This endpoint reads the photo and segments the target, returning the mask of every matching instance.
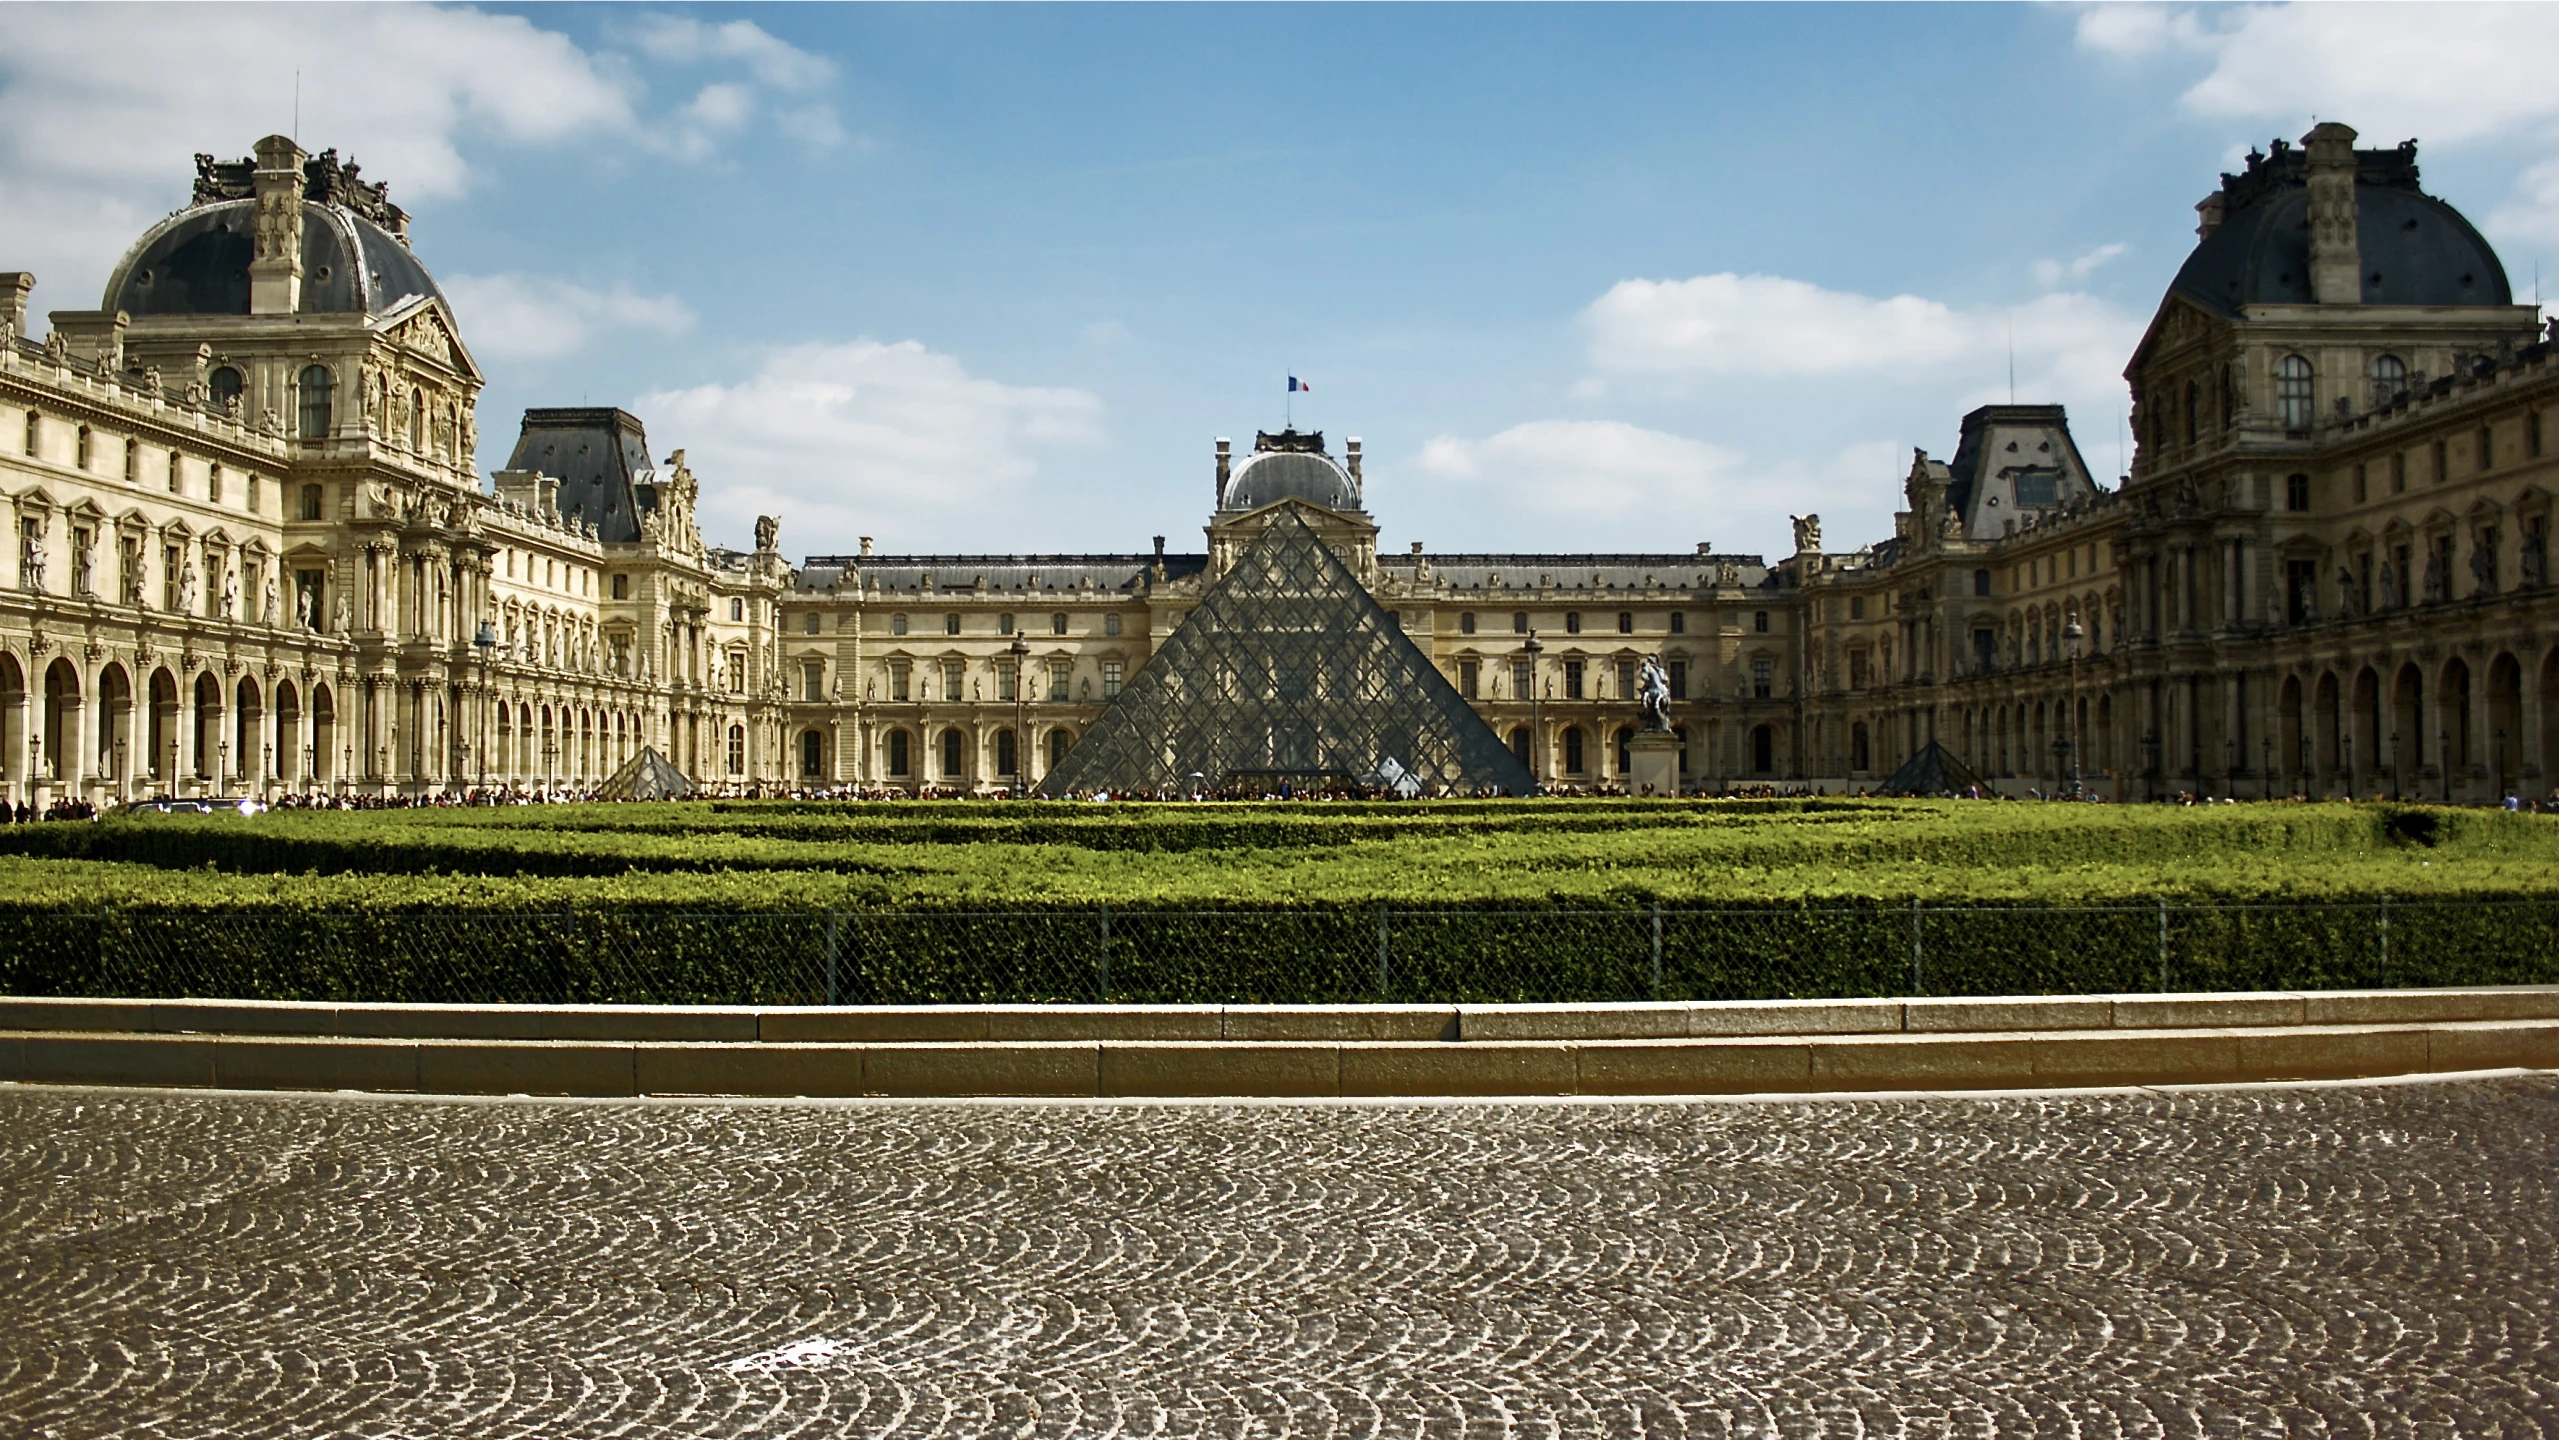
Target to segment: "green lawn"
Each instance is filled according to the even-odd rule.
[[[2559,817],[2375,805],[2114,806],[1839,799],[1742,802],[1545,801],[1429,804],[670,804],[271,814],[251,819],[163,816],[0,830],[0,896],[18,905],[238,904],[308,908],[670,905],[697,908],[1426,904],[1881,900],[2054,902],[2152,897],[2277,898],[2559,896]]]

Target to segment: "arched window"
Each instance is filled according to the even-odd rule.
[[[422,453],[427,447],[426,412],[422,389],[412,389],[409,441],[412,449]]]
[[[326,366],[312,365],[301,371],[298,384],[300,439],[313,440],[328,438],[332,427],[334,377]]]
[[[217,409],[227,409],[239,402],[245,389],[242,373],[232,366],[224,365],[213,370],[207,379],[211,401]]]
[[[1018,747],[1016,735],[1011,729],[998,731],[996,738],[996,774],[1011,777],[1018,776]]]
[[[1585,748],[1584,733],[1579,726],[1567,726],[1563,732],[1563,770],[1569,774],[1579,774],[1585,770]]]
[[[745,733],[742,725],[733,724],[727,729],[727,770],[732,775],[742,774],[745,767]]]
[[[2373,407],[2377,409],[2391,404],[2406,388],[2407,366],[2401,358],[2391,354],[2375,356],[2369,367]]]
[[[2286,431],[2306,431],[2311,428],[2313,416],[2313,367],[2305,357],[2293,353],[2278,362],[2276,373],[2276,401],[2279,423]]]
[[[941,734],[940,744],[941,774],[944,779],[959,779],[963,772],[963,735],[955,728],[946,730]]]
[[[892,730],[887,737],[887,773],[895,777],[903,777],[909,774],[911,769],[910,737],[908,732],[901,730]]]
[[[2184,397],[2185,441],[2189,446],[2199,442],[2201,421],[2198,386],[2190,380],[2185,387]]]

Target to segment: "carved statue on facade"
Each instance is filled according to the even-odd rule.
[[[2538,589],[2546,583],[2546,535],[2541,529],[2534,529],[2527,532],[2522,544],[2519,567],[2521,587],[2531,589]]]
[[[29,533],[22,542],[22,585],[26,590],[44,591],[48,558],[47,549],[40,533]]]
[[[279,600],[279,589],[277,577],[271,568],[264,577],[262,600],[259,623],[271,626],[276,623]]]
[[[179,610],[181,614],[193,615],[197,613],[200,589],[200,577],[193,558],[189,556],[183,561],[179,583]]]
[[[769,552],[774,550],[778,537],[778,519],[772,516],[760,515],[756,518],[754,529],[757,552]]]
[[[2494,548],[2494,531],[2475,536],[2470,556],[2470,566],[2474,587],[2473,598],[2484,598],[2497,594],[2496,558]]]
[[[1818,513],[1790,517],[1793,531],[1796,554],[1817,553],[1821,547],[1821,522]]]
[[[220,617],[227,620],[237,617],[240,595],[239,578],[236,570],[226,565],[220,599]]]
[[[342,635],[349,633],[350,625],[349,604],[345,593],[342,588],[336,598],[332,629],[331,633]]]
[[[95,546],[93,542],[83,540],[75,550],[75,593],[82,596],[94,595]]]
[[[2399,578],[2392,563],[2386,560],[2380,565],[2378,585],[2379,593],[2379,608],[2384,611],[2398,609],[2403,605]]]
[[[2354,574],[2347,567],[2339,566],[2337,573],[2337,581],[2340,598],[2339,609],[2340,617],[2349,620],[2359,617],[2363,610],[2363,599],[2359,592]]]
[[[1658,656],[1646,656],[1640,676],[1638,696],[1645,722],[1645,729],[1654,732],[1667,732],[1671,728],[1668,715],[1670,691],[1666,672]]]
[[[2424,604],[2442,603],[2448,597],[2449,577],[2446,572],[2442,550],[2430,548],[2422,578]]]
[[[1729,557],[1718,558],[1715,582],[1718,588],[1738,588],[1741,582],[1738,561]]]

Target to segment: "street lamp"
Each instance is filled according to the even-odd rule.
[[[2232,737],[2225,740],[2225,784],[2226,798],[2236,800],[2236,780],[2239,751],[2236,738]]]
[[[120,736],[113,743],[119,801],[131,801],[130,777],[127,766],[129,740]]]
[[[2084,799],[2080,754],[2081,742],[2078,672],[2084,629],[2074,613],[2066,622],[2063,633],[2067,644],[2070,692],[2069,757],[2069,794],[2074,801]]]
[[[1537,638],[1537,632],[1532,627],[1521,649],[1528,658],[1528,676],[1532,714],[1528,762],[1532,780],[1542,788],[1542,702],[1539,685],[1538,658],[1544,648]]]
[[[2357,798],[2357,781],[2354,757],[2353,726],[2349,724],[2343,727],[2342,752],[2346,800],[2351,803]]]
[[[1014,740],[1014,798],[1021,798],[1028,778],[1029,754],[1026,727],[1027,679],[1027,662],[1030,652],[1025,632],[1017,630],[1007,652],[1012,660],[1015,713]]]
[[[491,722],[490,667],[494,656],[500,647],[494,623],[484,618],[479,624],[472,643],[479,656],[482,685],[481,702],[478,708],[480,739],[479,788],[485,791],[487,784],[486,774],[488,743]]]

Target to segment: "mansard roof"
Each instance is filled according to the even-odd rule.
[[[2493,249],[2457,209],[2420,189],[2416,140],[2392,149],[2356,150],[2356,238],[2362,257],[2362,304],[2410,306],[2495,306],[2513,303],[2507,275]],[[2207,212],[2218,201],[2221,219],[2193,250],[2169,288],[2222,315],[2235,318],[2249,305],[2311,305],[2307,172],[2307,152],[2277,139],[2268,155],[2251,151],[2243,174],[2224,174],[2218,194],[2205,202]]]
[[[249,271],[255,226],[254,161],[219,162],[199,154],[197,179],[189,205],[148,229],[110,275],[101,309],[134,316],[248,315],[251,307]],[[297,313],[385,315],[414,297],[446,298],[408,245],[405,213],[388,201],[385,186],[360,180],[357,165],[343,164],[333,149],[304,162],[302,277]]]
[[[968,593],[982,585],[989,590],[1071,591],[1086,588],[1117,592],[1137,589],[1160,558],[1167,578],[1178,579],[1204,571],[1209,557],[1199,554],[1103,554],[1003,555],[929,554],[925,555],[812,555],[805,558],[798,572],[798,589],[812,591],[849,587],[924,592],[927,583],[939,594]]]
[[[617,407],[526,409],[519,438],[506,470],[539,472],[560,481],[557,504],[564,521],[573,526],[591,521],[600,542],[631,543],[639,540],[642,500],[639,487],[653,481],[654,471],[642,421]]]
[[[1758,588],[1772,582],[1772,572],[1760,555],[1724,555],[1683,552],[1500,553],[1484,552],[1427,555],[1379,554],[1377,564],[1387,571],[1412,571],[1426,559],[1436,582],[1450,589],[1559,589],[1570,590],[1711,589],[1725,564],[1734,565],[1742,588]]]

